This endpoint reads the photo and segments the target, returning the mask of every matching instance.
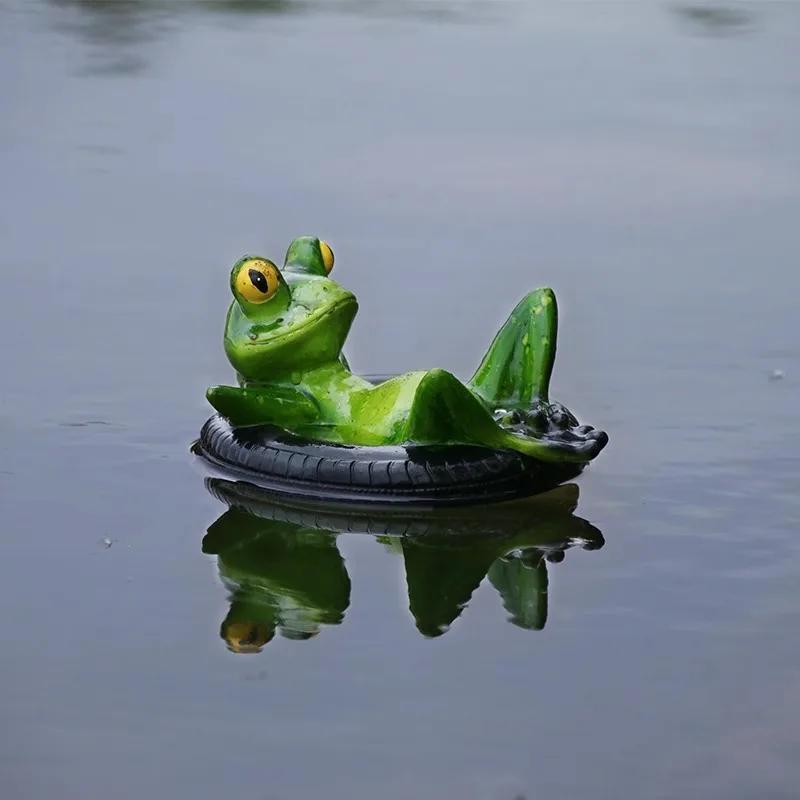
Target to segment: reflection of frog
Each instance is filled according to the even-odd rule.
[[[221,627],[221,635],[233,652],[242,653],[259,652],[278,632],[287,639],[308,639],[317,635],[323,625],[336,625],[342,621],[350,599],[350,580],[332,534],[326,531],[311,530],[300,532],[290,526],[273,525],[241,508],[231,508],[208,528],[203,550],[219,552],[219,566],[222,579],[229,592],[231,607]]]
[[[234,298],[226,318],[225,351],[238,376],[239,386],[213,386],[207,391],[209,402],[235,425],[269,423],[311,438],[352,445],[425,444],[469,444],[511,449],[542,460],[584,462],[594,458],[607,443],[607,434],[579,424],[565,408],[548,400],[549,384],[555,357],[557,318],[555,295],[550,288],[536,289],[521,300],[495,338],[478,369],[466,384],[442,369],[411,372],[375,385],[351,372],[341,351],[358,307],[355,296],[328,277],[334,258],[330,246],[314,237],[301,237],[290,244],[282,270],[266,258],[250,256],[238,260],[231,273],[230,283]]]
[[[324,627],[341,624],[349,607],[351,586],[346,567],[336,545],[337,535],[367,533],[404,559],[409,607],[419,632],[430,638],[445,633],[486,578],[500,595],[513,625],[536,631],[545,627],[547,612],[547,561],[561,561],[567,549],[577,544],[588,550],[604,546],[601,532],[573,513],[579,488],[573,483],[529,501],[498,504],[484,509],[427,511],[319,507],[312,503],[280,500],[253,485],[214,478],[207,481],[209,490],[230,507],[209,529],[203,541],[203,552],[216,555],[221,578],[229,591],[230,607],[220,631],[230,650],[237,653],[260,652],[278,630],[286,639],[310,639]]]

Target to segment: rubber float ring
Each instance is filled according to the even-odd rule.
[[[424,445],[354,446],[307,440],[274,426],[261,425],[236,427],[219,414],[206,420],[192,451],[211,465],[278,494],[319,500],[432,506],[476,504],[506,500],[543,493],[579,476],[587,463],[546,463],[513,451],[463,445],[441,446]]]

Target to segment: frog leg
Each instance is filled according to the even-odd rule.
[[[548,403],[549,387],[555,359],[558,316],[555,294],[551,288],[540,288],[529,293],[520,301],[494,339],[478,368],[466,385],[492,410],[502,408],[507,410],[528,409],[538,401]]]
[[[450,373],[440,369],[428,371],[419,382],[401,434],[401,440],[421,444],[473,444],[495,449],[511,449],[541,460],[554,462],[584,462],[594,457],[605,444],[588,438],[583,441],[566,441],[555,438],[539,438],[517,434],[498,425],[487,408],[475,394]]]
[[[427,371],[417,385],[404,426],[404,433],[407,440],[422,444],[448,444],[465,443],[480,444],[488,441],[490,446],[499,442],[493,439],[502,431],[483,404],[452,374],[440,369]]]
[[[312,422],[319,418],[319,408],[313,400],[294,387],[284,386],[253,387],[213,386],[207,390],[206,397],[211,405],[234,425],[270,424],[289,429],[300,424]]]

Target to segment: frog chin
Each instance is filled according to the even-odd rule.
[[[328,325],[348,317],[347,324],[348,329],[357,309],[357,301],[353,295],[345,295],[316,309],[310,313],[299,322],[273,332],[262,335],[245,343],[248,348],[267,349],[282,347],[294,341],[302,341],[318,333],[318,329],[324,325]],[[320,330],[319,335],[325,335]]]
[[[358,308],[356,297],[348,293],[316,309],[301,321],[278,332],[273,332],[243,343],[242,354],[247,360],[256,359],[264,366],[271,363],[277,368],[289,368],[294,365],[300,369],[336,359],[343,345]]]

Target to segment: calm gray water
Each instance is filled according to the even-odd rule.
[[[182,798],[492,800],[581,797],[587,800],[789,800],[800,793],[800,456],[800,257],[800,4],[794,2],[699,6],[658,3],[253,2],[0,0],[0,530],[0,596],[7,632],[0,653],[0,797],[62,800]],[[346,350],[353,368],[370,374],[439,366],[467,376],[517,298],[536,285],[554,286],[562,314],[553,392],[585,421],[608,430],[612,443],[580,480],[577,509],[543,511],[522,523],[517,556],[487,550],[478,537],[463,544],[312,530],[273,510],[246,522],[207,489],[187,450],[207,415],[204,387],[232,379],[221,344],[229,267],[245,251],[280,259],[290,239],[307,232],[325,237],[337,252],[336,276],[362,304]],[[233,653],[221,636],[238,619],[273,637],[258,653]],[[385,519],[361,525],[380,534]],[[486,527],[507,525],[487,513]]]

